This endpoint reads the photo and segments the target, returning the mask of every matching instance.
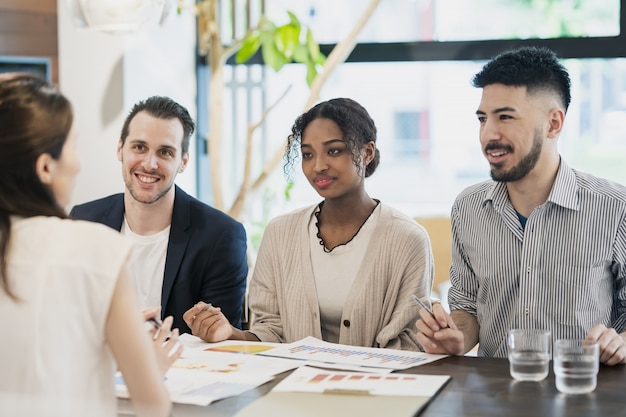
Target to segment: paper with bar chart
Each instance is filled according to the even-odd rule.
[[[447,356],[391,349],[371,348],[329,343],[313,337],[308,337],[296,342],[259,353],[260,355],[319,362],[320,363],[337,363],[375,368],[383,368],[396,370],[405,369],[435,361]]]
[[[273,388],[269,393],[258,399],[237,413],[235,417],[281,416],[316,417],[344,417],[349,414],[361,417],[377,417],[388,415],[403,417],[415,416],[434,398],[450,379],[450,375],[379,374],[328,370],[302,366],[296,370]]]
[[[293,372],[273,388],[273,391],[282,392],[304,392],[330,394],[374,395],[427,397],[434,396],[445,383],[449,380],[451,376],[445,375],[393,374],[385,375],[371,373],[324,370],[306,366],[302,366]]]

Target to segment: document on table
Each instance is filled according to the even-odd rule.
[[[396,370],[405,369],[435,361],[446,357],[448,355],[439,355],[391,349],[360,347],[326,342],[313,337],[308,337],[296,342],[285,345],[260,353],[260,355],[319,362],[324,363],[343,364],[364,367]]]
[[[260,342],[226,340],[221,342],[211,343],[205,341],[196,336],[186,333],[179,335],[179,340],[186,350],[201,350],[216,351],[238,353],[248,353],[255,354],[284,345],[280,343]]]
[[[307,364],[328,368],[376,373],[382,378],[398,378],[390,373],[396,369],[404,369],[436,360],[446,356],[387,349],[365,348],[324,342],[318,339],[311,337],[289,344],[236,341],[226,341],[218,343],[207,343],[194,336],[182,334],[179,340],[184,346],[184,352],[167,373],[165,383],[173,402],[200,405],[207,405],[217,400],[237,395],[266,383],[278,374]],[[124,398],[129,396],[122,378],[119,374],[115,384],[118,396]]]
[[[382,375],[375,373],[351,372],[326,370],[302,365],[272,389],[277,392],[302,392],[332,394],[377,395],[388,396],[403,396],[426,397],[434,396],[449,379],[449,375],[392,374]]]
[[[256,342],[244,341],[225,341],[214,343],[208,343],[197,337],[187,334],[182,334],[179,339],[185,348],[185,352],[192,350],[212,351],[219,352],[242,353],[253,354],[263,356],[269,356],[271,355],[262,355],[273,349],[285,347],[291,345],[283,343]],[[308,365],[322,367],[354,371],[359,371],[385,373],[393,372],[394,368],[376,368],[340,362],[336,363],[324,362],[320,362],[313,359],[309,359],[305,360],[297,357],[282,357],[283,360],[290,360],[294,361],[293,368],[304,365]],[[277,358],[282,356],[273,356]]]
[[[165,378],[165,385],[170,395],[171,402],[204,406],[221,399],[241,394],[246,391],[257,387],[271,380],[273,376],[249,374],[245,375],[226,375],[211,373],[204,373],[193,370],[170,369]],[[116,395],[120,398],[130,398],[121,374],[118,373],[115,381]]]
[[[200,405],[207,405],[214,401],[236,395],[257,387],[271,380],[275,375],[298,367],[302,362],[281,358],[274,358],[255,355],[248,353],[272,349],[272,345],[244,342],[217,344],[199,343],[190,337],[183,339],[182,343],[185,348],[181,357],[172,366],[165,378],[165,385],[169,392],[173,402]],[[128,393],[122,377],[119,373],[116,379],[116,391],[118,397],[127,398]]]
[[[274,376],[278,374],[298,367],[302,364],[288,359],[263,356],[254,354],[238,353],[229,352],[215,347],[208,347],[204,349],[196,350],[184,351],[182,356],[172,365],[172,369],[184,369],[200,371],[204,373],[230,374],[249,375],[247,374]]]
[[[392,411],[394,416],[412,416],[427,405],[430,401],[445,385],[450,379],[450,375],[384,374],[324,370],[303,366],[296,370],[277,385],[265,396],[257,400],[239,412],[235,417],[257,417],[261,415],[296,415],[303,417],[323,416],[328,417],[344,417],[347,413],[361,417],[386,415]]]

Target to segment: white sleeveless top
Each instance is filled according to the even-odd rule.
[[[116,367],[105,338],[105,325],[114,288],[121,269],[131,250],[130,244],[116,232],[102,225],[84,221],[64,220],[53,217],[35,217],[23,219],[13,219],[8,258],[8,274],[10,288],[20,301],[15,303],[0,287],[0,332],[3,336],[0,358],[0,416],[99,417],[116,416],[116,399],[114,389],[114,374]]]

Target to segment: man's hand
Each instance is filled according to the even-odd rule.
[[[466,353],[465,342],[465,336],[463,332],[459,330],[450,315],[438,303],[433,305],[433,312],[434,316],[424,309],[420,309],[420,319],[416,320],[417,336],[417,340],[422,346],[427,353],[437,354],[462,355]]]
[[[215,307],[210,304],[199,302],[183,314],[183,319],[192,331],[192,334],[208,342],[219,342],[231,338],[233,334],[233,329],[228,320],[221,311],[220,307]]]
[[[619,334],[612,328],[608,328],[600,323],[598,325],[594,326],[586,337],[586,340],[597,342],[599,346],[600,358],[600,362],[610,365],[622,364],[626,363],[626,333]]]

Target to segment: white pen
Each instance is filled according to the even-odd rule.
[[[420,298],[413,294],[412,293],[411,297],[418,305],[428,312],[435,321],[439,324],[435,317],[431,307],[427,306],[425,303],[420,300]],[[449,326],[445,324],[444,328],[449,328]]]

